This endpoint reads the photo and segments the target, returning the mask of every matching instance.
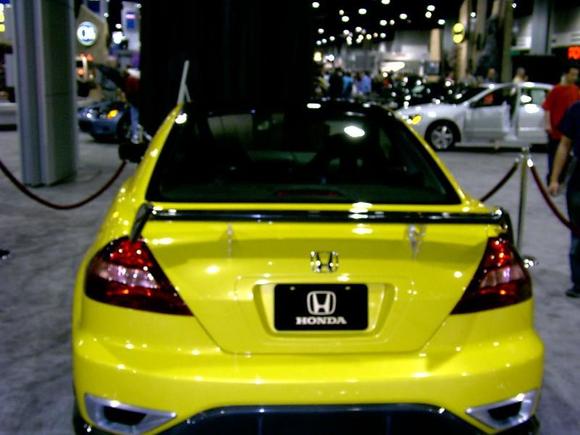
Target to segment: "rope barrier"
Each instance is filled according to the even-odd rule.
[[[520,159],[516,159],[513,165],[505,175],[488,193],[481,197],[480,202],[484,202],[494,195],[498,191],[509,181],[518,168],[520,163]]]
[[[580,228],[574,225],[571,221],[567,219],[564,215],[558,208],[551,198],[539,175],[535,166],[531,160],[529,165],[528,165],[532,173],[533,177],[540,192],[542,196],[551,210],[558,220],[570,230],[575,236],[580,237]]]
[[[117,179],[121,174],[126,165],[127,161],[123,161],[114,174],[100,189],[85,199],[75,203],[66,205],[56,204],[40,197],[31,191],[11,173],[0,159],[0,169],[9,180],[25,195],[37,202],[47,207],[58,210],[68,210],[78,208],[85,205],[98,197],[108,189]]]

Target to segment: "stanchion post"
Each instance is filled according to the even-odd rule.
[[[518,214],[518,224],[516,246],[520,253],[522,252],[525,218],[525,214],[527,202],[527,190],[528,168],[528,164],[530,157],[530,151],[528,146],[522,148],[521,174],[520,181],[519,211]]]

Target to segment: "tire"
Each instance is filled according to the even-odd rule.
[[[432,124],[428,129],[426,133],[425,138],[432,148],[438,151],[452,149],[459,140],[460,136],[457,128],[452,122],[440,121]]]
[[[129,140],[131,135],[131,121],[130,116],[124,115],[119,121],[117,126],[116,141],[119,143],[125,142]]]

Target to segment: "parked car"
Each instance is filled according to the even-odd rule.
[[[490,145],[495,147],[532,144],[546,144],[548,139],[545,131],[544,112],[541,106],[552,86],[548,84],[525,82],[521,84],[489,84],[474,88],[468,88],[455,95],[454,102],[443,102],[439,104],[427,104],[403,109],[398,112],[409,120],[415,130],[420,134],[436,149],[441,150],[451,148],[459,143],[463,145]]]
[[[134,174],[123,185],[80,266],[74,294],[72,337],[76,433],[128,433],[251,434],[481,434],[510,430],[533,434],[543,372],[543,344],[533,328],[533,306],[530,277],[512,242],[508,216],[500,210],[489,208],[463,191],[432,150],[391,111],[369,103],[318,101],[284,109],[259,108],[209,112],[190,104],[178,107],[165,119]]]
[[[124,101],[100,101],[78,109],[78,123],[81,131],[89,133],[96,141],[109,141],[120,142],[129,137],[130,127],[130,115],[129,106]]]

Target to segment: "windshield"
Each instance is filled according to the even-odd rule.
[[[358,111],[328,108],[316,103],[309,105],[312,109],[284,111],[264,111],[256,110],[207,116],[187,108],[178,117],[164,147],[150,183],[147,198],[154,201],[185,202],[235,202],[346,203],[363,202],[392,204],[396,203],[447,204],[460,202],[457,194],[434,161],[409,130],[389,112],[378,107]]]

